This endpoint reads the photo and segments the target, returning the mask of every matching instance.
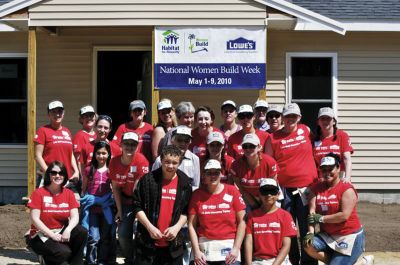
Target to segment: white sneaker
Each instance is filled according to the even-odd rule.
[[[363,264],[366,265],[373,265],[374,263],[374,256],[372,255],[367,255],[363,257]]]

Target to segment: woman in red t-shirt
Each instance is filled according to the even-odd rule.
[[[245,205],[241,196],[236,187],[228,184],[222,184],[220,181],[222,169],[219,160],[209,159],[204,168],[205,182],[205,186],[195,191],[192,196],[189,206],[189,212],[188,223],[189,235],[192,245],[192,257],[195,265],[205,265],[209,262],[217,264],[240,264],[240,251],[245,232],[245,223],[244,219],[245,213]]]
[[[259,189],[260,182],[264,178],[272,178],[276,179],[278,171],[278,167],[276,161],[268,155],[262,153],[260,141],[257,135],[252,133],[244,135],[241,146],[244,151],[244,155],[233,162],[230,173],[230,177],[239,189],[249,209],[248,210],[257,208],[261,205]]]
[[[205,156],[201,158],[200,163],[200,169],[203,170],[206,163],[209,159],[213,159],[217,160],[221,162],[222,171],[221,182],[231,184],[233,184],[232,180],[227,178],[230,171],[232,163],[233,163],[234,159],[230,156],[225,153],[225,142],[224,135],[220,132],[211,132],[207,137],[207,147]]]
[[[215,116],[214,112],[207,106],[201,106],[196,109],[194,116],[195,116],[196,127],[192,131],[192,141],[189,147],[190,152],[191,151],[200,158],[205,156],[206,150],[207,137],[209,133],[215,131],[219,131],[218,128],[213,127]]]
[[[350,139],[347,133],[337,128],[337,121],[333,109],[328,107],[324,107],[319,109],[317,124],[316,134],[313,141],[313,151],[316,164],[319,166],[319,163],[323,157],[332,152],[339,155],[341,161],[340,168],[340,177],[346,182],[351,182],[351,176],[352,166],[351,155],[353,152],[353,148],[351,144]]]
[[[323,178],[323,182],[316,183],[311,187],[311,191],[309,199],[310,214],[308,217],[309,231],[304,239],[305,250],[311,256],[327,264],[354,264],[362,253],[365,239],[364,232],[360,223],[356,210],[356,206],[358,197],[354,187],[349,183],[345,183],[339,178],[340,166],[340,157],[336,154],[330,153],[321,159],[319,167]],[[320,227],[320,232],[316,234],[314,227],[318,223]]]
[[[308,212],[308,205],[304,195],[307,187],[317,180],[317,171],[313,156],[312,149],[310,130],[307,126],[300,124],[301,114],[299,106],[295,103],[285,104],[283,111],[283,119],[284,127],[281,129],[271,134],[267,141],[267,153],[274,157],[279,166],[278,181],[279,185],[283,188],[284,199],[282,203],[282,208],[290,212],[294,220],[298,223],[300,235],[303,238],[307,232],[307,224],[306,220]],[[311,259],[302,249],[301,256],[298,250],[297,238],[292,238],[291,250],[289,254],[292,264],[299,264],[301,259],[301,264],[313,264],[317,265],[317,261]]]
[[[79,177],[79,172],[73,152],[72,136],[68,128],[64,127],[62,124],[64,117],[64,107],[62,102],[56,100],[49,103],[47,108],[49,121],[49,124],[43,126],[38,129],[34,138],[35,159],[39,167],[41,173],[38,179],[39,182],[43,173],[47,170],[48,164],[56,160],[57,160],[63,163],[67,169],[70,183],[78,183]]]
[[[63,187],[68,182],[68,175],[67,170],[63,163],[56,161],[52,161],[48,166],[44,175],[44,186],[34,191],[31,196],[27,206],[31,209],[30,215],[32,222],[30,233],[29,245],[35,253],[42,256],[47,264],[83,264],[83,249],[85,245],[87,237],[87,232],[83,227],[79,225],[79,215],[78,211],[79,205],[72,191]]]

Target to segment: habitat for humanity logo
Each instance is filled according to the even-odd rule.
[[[178,42],[179,38],[179,34],[171,30],[168,30],[162,33],[163,37],[163,43],[164,43],[161,48],[162,52],[165,53],[179,53],[179,44]]]
[[[227,43],[226,49],[229,51],[255,51],[256,49],[256,42],[251,40],[246,39],[242,37],[239,37],[238,39],[232,40],[227,41],[226,45]]]
[[[196,38],[195,34],[190,34],[188,35],[189,43],[189,49],[191,53],[203,52],[208,52],[208,50],[207,48],[209,44],[208,43],[208,39],[204,38]]]

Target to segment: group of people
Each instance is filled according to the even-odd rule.
[[[318,111],[316,132],[312,133],[309,127],[301,123],[301,110],[295,102],[284,106],[270,105],[264,100],[257,100],[255,104],[238,106],[231,99],[221,103],[221,116],[224,122],[220,127],[214,127],[215,113],[207,106],[194,107],[191,102],[181,102],[174,107],[170,99],[163,99],[157,104],[158,122],[154,127],[145,122],[146,106],[142,100],[133,100],[129,106],[130,121],[119,126],[112,140],[108,140],[112,125],[112,117],[97,114],[91,105],[80,108],[79,118],[82,128],[74,137],[62,124],[65,111],[61,101],[52,101],[48,105],[49,124],[39,128],[35,137],[35,158],[39,166],[37,188],[32,194],[28,203],[31,213],[32,224],[29,235],[29,245],[34,252],[43,257],[46,264],[116,264],[117,240],[126,264],[192,264],[196,265],[217,264],[294,264],[318,264],[318,260],[328,264],[374,264],[371,256],[362,257],[365,239],[363,229],[356,212],[357,193],[351,182],[351,155],[353,151],[348,134],[337,128],[337,119],[333,110],[327,106]]]

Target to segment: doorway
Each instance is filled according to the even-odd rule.
[[[97,58],[97,74],[96,78],[97,88],[96,93],[97,99],[96,104],[98,113],[109,115],[113,120],[113,129],[108,138],[111,139],[119,125],[130,120],[128,108],[130,102],[136,99],[140,99],[144,101],[148,110],[146,119],[151,119],[151,61],[151,51],[147,50],[134,51],[130,50],[97,50],[95,55]]]

